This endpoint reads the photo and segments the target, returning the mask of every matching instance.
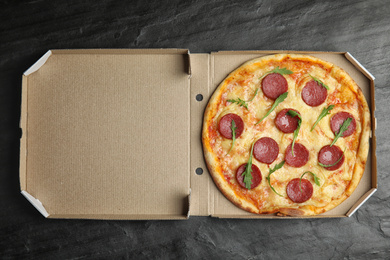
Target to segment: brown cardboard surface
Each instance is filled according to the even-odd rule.
[[[190,174],[191,178],[191,215],[210,215],[211,213],[210,207],[211,203],[209,193],[213,183],[207,171],[207,167],[203,158],[201,135],[203,113],[208,101],[208,97],[210,92],[210,66],[209,68],[210,55],[206,54],[191,54],[191,65],[192,69],[191,88],[191,170]],[[197,175],[196,171],[199,167],[203,172],[201,175]],[[197,95],[202,95],[202,100],[196,100]]]
[[[22,193],[46,216],[56,218],[142,219],[179,219],[194,215],[230,218],[278,218],[273,215],[257,215],[248,213],[231,204],[215,186],[208,172],[203,156],[201,137],[204,110],[211,95],[220,82],[233,70],[249,59],[282,51],[249,51],[188,54],[186,50],[65,50],[49,52],[23,76],[21,127],[23,131],[21,142],[20,176]],[[371,108],[373,123],[370,155],[362,181],[351,197],[334,209],[318,217],[348,217],[377,190],[376,161],[374,78],[348,53],[300,52],[313,55],[338,65],[348,72],[363,90]],[[200,169],[204,172],[200,175],[196,172]]]
[[[22,152],[27,154],[25,164],[21,168],[21,187],[41,202],[51,217],[84,217],[109,216],[113,218],[127,216],[131,218],[179,218],[186,217],[188,209],[190,153],[189,148],[190,124],[189,119],[190,107],[188,101],[190,87],[187,51],[156,50],[151,54],[140,51],[89,51],[55,51],[39,69],[24,78],[23,91],[28,100],[23,99],[23,116],[21,124],[23,132]]]

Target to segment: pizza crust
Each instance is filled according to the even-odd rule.
[[[364,172],[369,148],[369,137],[371,129],[370,114],[368,106],[362,91],[348,74],[340,68],[330,63],[311,56],[298,54],[278,54],[263,57],[246,62],[228,75],[215,91],[211,97],[204,113],[202,136],[204,154],[207,166],[215,184],[225,197],[241,209],[258,214],[265,214],[276,213],[284,215],[316,215],[327,211],[337,206],[352,194],[356,188]],[[268,198],[268,206],[262,207],[261,200],[254,201],[253,197],[247,196],[248,192],[244,189],[238,188],[234,185],[235,180],[231,175],[235,173],[235,169],[230,169],[225,165],[227,160],[232,164],[237,160],[237,164],[245,163],[242,158],[249,158],[249,152],[247,147],[262,134],[257,132],[254,136],[242,137],[250,144],[237,144],[237,150],[243,151],[240,158],[233,155],[227,155],[223,153],[223,143],[227,140],[221,140],[218,131],[215,131],[220,117],[233,109],[249,122],[244,131],[248,131],[254,120],[259,119],[259,113],[254,117],[242,107],[226,105],[226,101],[231,93],[235,93],[234,88],[239,88],[237,81],[246,87],[241,89],[239,93],[243,100],[249,100],[253,94],[250,90],[255,85],[261,89],[257,76],[262,75],[286,61],[294,61],[298,60],[300,64],[312,64],[321,68],[317,73],[329,72],[326,76],[333,80],[340,86],[350,89],[349,93],[355,93],[358,104],[358,111],[354,114],[359,116],[360,127],[356,150],[345,154],[347,160],[354,158],[352,177],[341,194],[327,202],[318,205],[291,203],[284,198],[282,204],[278,205],[280,198],[276,197],[270,190],[262,191],[262,196]],[[331,140],[332,136],[324,130],[330,118],[328,117],[319,124],[324,140]],[[295,95],[288,100],[291,104],[301,104],[297,101],[301,91],[295,83]],[[263,177],[262,184],[266,183],[267,169],[258,162],[254,162],[258,167],[263,166]],[[280,150],[277,163],[284,158],[284,148]],[[319,189],[332,184],[329,180],[324,179],[322,185]],[[288,77],[289,91],[293,81],[294,77]],[[262,100],[262,107],[273,101],[267,100]],[[302,127],[309,127],[308,120],[304,120]],[[293,75],[299,78],[295,82],[303,79],[305,75]],[[254,106],[256,99],[248,108],[255,110]],[[266,189],[267,185],[263,185],[260,189]],[[335,89],[331,89],[329,97],[332,91],[336,92]],[[275,117],[275,113],[269,117]],[[352,156],[356,151],[356,157]],[[272,200],[276,201],[273,206]],[[258,95],[262,95],[260,90]],[[300,141],[305,143],[305,139]],[[314,159],[309,163],[313,163]]]

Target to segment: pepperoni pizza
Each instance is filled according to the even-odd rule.
[[[341,203],[355,190],[363,174],[368,153],[370,128],[370,112],[362,91],[346,72],[333,64],[311,56],[296,54],[278,54],[259,58],[247,62],[231,73],[227,77],[218,87],[210,99],[204,114],[202,138],[206,162],[215,184],[228,199],[241,208],[253,213],[264,214],[276,213],[282,215],[315,215],[328,211]]]

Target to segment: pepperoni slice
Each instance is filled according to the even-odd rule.
[[[276,99],[282,94],[288,90],[288,84],[286,79],[281,74],[277,73],[271,73],[264,77],[262,81],[262,88],[264,95],[271,99],[275,100]]]
[[[300,178],[295,178],[290,181],[287,185],[286,191],[288,196],[293,202],[298,203],[302,203],[308,200],[312,197],[313,191],[313,186],[309,180],[305,179],[301,179],[301,185],[300,184]]]
[[[259,161],[263,163],[270,164],[276,159],[279,153],[279,147],[277,143],[274,139],[267,137],[263,137],[258,140],[254,145],[253,152],[254,157]]]
[[[275,119],[275,124],[277,128],[281,131],[285,133],[293,133],[296,129],[297,128],[299,119],[298,116],[293,117],[287,114],[288,110],[292,110],[300,114],[297,110],[293,109],[284,109],[280,111]]]
[[[331,165],[335,163],[342,157],[342,159],[336,164],[330,167],[324,167],[324,169],[331,171],[336,170],[341,167],[344,161],[344,156],[343,152],[338,146],[334,145],[331,148],[330,145],[325,145],[327,146],[322,147],[318,155],[318,162],[325,165]]]
[[[242,133],[244,129],[244,123],[240,116],[237,115],[232,113],[230,113],[225,115],[220,119],[218,127],[220,133],[223,137],[228,139],[232,139],[233,136],[231,126],[232,128],[232,120],[234,120],[236,127],[235,133],[235,137],[238,138]]]
[[[324,102],[326,100],[327,96],[327,89],[325,88],[320,84],[314,80],[310,80],[312,81],[307,82],[305,86],[302,91],[301,96],[304,102],[308,105],[314,107],[318,106]]]
[[[292,155],[291,144],[287,147],[285,154],[285,162],[289,165],[296,168],[304,166],[308,161],[309,159],[309,152],[305,146],[299,143],[295,143],[294,146],[294,156]]]
[[[342,136],[345,137],[349,136],[353,134],[356,128],[356,122],[354,118],[350,113],[342,111],[343,112],[339,112],[332,117],[330,121],[331,129],[334,132],[335,136],[346,119],[347,120],[348,118],[352,118],[352,120],[346,131],[345,130]]]
[[[251,168],[252,170],[251,174],[252,176],[252,180],[251,189],[252,189],[258,186],[262,180],[262,177],[260,169],[255,165],[253,163]],[[244,176],[242,176],[243,172],[247,169],[246,168],[247,163],[243,164],[237,169],[236,176],[237,182],[244,188],[246,188],[246,186],[244,182]]]

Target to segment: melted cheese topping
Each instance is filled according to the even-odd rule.
[[[211,112],[208,116],[208,132],[211,152],[217,156],[221,177],[238,198],[246,201],[258,209],[260,213],[275,212],[282,208],[299,208],[305,206],[311,206],[319,208],[325,207],[333,201],[342,197],[351,181],[362,127],[360,106],[359,101],[356,97],[356,90],[340,83],[341,80],[332,75],[332,66],[326,66],[301,59],[286,59],[278,61],[253,63],[239,68],[234,72],[222,83],[217,91],[220,95]],[[302,117],[302,124],[296,142],[304,145],[309,150],[309,160],[303,167],[295,168],[286,164],[271,175],[271,184],[282,197],[272,191],[266,179],[270,169],[284,160],[286,147],[292,142],[293,134],[286,134],[278,130],[275,125],[275,118],[278,112],[286,108],[298,110]],[[272,137],[279,145],[279,154],[276,160],[270,165],[258,162],[253,156],[253,163],[260,169],[262,176],[262,181],[259,186],[251,190],[244,189],[237,182],[235,177],[237,168],[248,161],[251,145],[261,137]],[[341,111],[346,111],[352,114],[356,121],[356,129],[352,136],[344,138],[339,138],[335,145],[339,146],[343,151],[346,147],[344,164],[336,171],[329,171],[318,164],[318,153],[322,147],[331,143],[335,136],[330,127],[330,120],[332,116]],[[274,102],[263,95],[261,85],[262,76],[277,67],[290,69],[294,74],[284,75],[288,83],[288,96],[273,112],[260,123],[255,125],[269,110]],[[311,181],[313,185],[313,194],[310,200],[303,203],[293,203],[286,194],[286,187],[289,181],[300,177],[305,171],[310,171],[316,174],[320,180],[320,186],[315,185],[312,176],[307,173],[304,177]],[[218,123],[221,117],[229,113],[235,113],[243,119],[245,126],[243,133],[236,141],[232,150],[228,153],[232,144],[232,140],[223,138],[218,131]],[[301,98],[301,92],[306,83],[312,79],[308,74],[320,80],[329,87],[327,99],[324,103],[317,107],[308,106]],[[332,104],[336,105],[329,115],[323,118],[317,125],[313,131],[310,130],[323,109]],[[238,98],[248,101],[253,99],[248,105],[248,109],[226,100]],[[254,96],[257,88],[259,92]]]

